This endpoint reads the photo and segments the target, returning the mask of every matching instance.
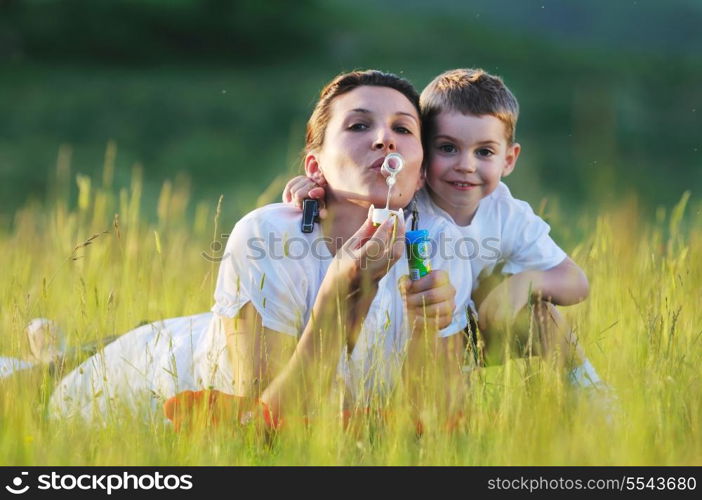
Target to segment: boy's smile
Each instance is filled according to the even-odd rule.
[[[458,225],[469,225],[481,200],[497,188],[502,177],[509,175],[513,169],[521,147],[516,143],[510,143],[507,139],[503,122],[493,115],[474,115],[451,111],[439,113],[435,118],[434,134],[430,139],[427,150],[428,156],[427,183],[431,196],[435,203],[449,214]]]

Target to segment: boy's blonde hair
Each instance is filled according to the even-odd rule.
[[[485,115],[490,115],[494,116],[504,123],[507,139],[510,144],[514,142],[519,109],[518,101],[500,77],[492,75],[481,69],[456,69],[442,73],[426,86],[420,97],[420,104],[425,135],[425,139],[430,139],[435,129],[435,118],[439,113],[447,111],[456,111],[464,114]]]

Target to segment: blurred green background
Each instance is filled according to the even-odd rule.
[[[377,68],[405,75],[420,89],[439,72],[456,67],[480,67],[504,77],[520,101],[522,111],[517,133],[524,149],[517,170],[507,181],[515,194],[537,205],[545,198],[566,212],[585,211],[635,195],[643,213],[660,205],[672,206],[688,188],[695,200],[702,185],[702,59],[702,0],[579,1],[483,0],[474,1],[264,0],[0,0],[0,222],[11,226],[14,211],[32,199],[45,200],[52,193],[58,157],[70,162],[71,176],[81,173],[101,184],[107,143],[117,144],[113,186],[128,186],[135,164],[143,168],[146,213],[152,213],[165,178],[190,185],[191,199],[215,203],[223,193],[225,216],[233,218],[252,208],[264,188],[277,198],[279,183],[296,172],[305,122],[321,86],[339,72],[359,68]]]

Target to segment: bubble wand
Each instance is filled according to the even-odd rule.
[[[404,166],[404,158],[398,153],[390,153],[385,158],[381,166],[381,172],[386,174],[386,183],[388,187],[388,191],[385,208],[376,208],[372,205],[372,221],[374,225],[379,226],[393,214],[397,215],[401,215],[401,211],[390,210],[390,202],[393,188],[396,183],[396,178]]]

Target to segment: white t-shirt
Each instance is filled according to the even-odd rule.
[[[274,204],[252,211],[237,224],[229,237],[217,281],[213,311],[219,316],[234,317],[246,303],[251,302],[261,317],[263,326],[299,338],[307,324],[318,291],[332,258],[318,224],[311,233],[300,233],[300,211],[283,204]],[[405,354],[407,340],[406,311],[397,286],[400,277],[409,273],[407,258],[401,258],[381,280],[358,339],[349,357],[341,352],[338,367],[338,376],[344,383],[353,401],[365,400],[372,395],[382,397],[393,387]],[[206,384],[223,390],[232,386],[232,372],[221,323],[216,316],[196,354],[196,366],[206,371],[200,373]],[[449,336],[462,330],[468,324],[465,312],[469,301],[470,275],[460,272],[460,263],[449,256],[436,254],[432,258],[432,268],[446,270],[457,292],[454,316],[451,324],[439,332],[439,336]],[[430,235],[451,233],[458,237],[458,233],[447,221],[435,216],[420,217],[420,229],[427,229]]]
[[[233,394],[233,374],[220,316],[233,317],[246,303],[251,302],[261,317],[265,327],[292,336],[300,336],[306,324],[331,257],[318,225],[310,234],[300,233],[300,210],[281,204],[256,209],[237,223],[228,239],[223,261],[220,266],[212,312],[154,322],[128,332],[83,363],[60,381],[50,400],[50,416],[57,418],[80,417],[84,420],[96,422],[127,417],[134,411],[162,417],[161,404],[180,391],[211,388]],[[409,273],[405,258],[395,264],[381,282],[350,358],[341,352],[338,375],[352,400],[361,404],[372,395],[384,396],[392,388],[404,357],[407,340],[404,305],[396,284],[400,277]],[[470,275],[460,270],[458,261],[437,255],[432,260],[433,269],[446,269],[457,292],[454,316],[451,324],[438,334],[448,336],[461,331],[467,324],[466,310],[470,291]],[[442,218],[428,216],[421,219],[421,227],[434,234],[458,232]]]
[[[463,262],[469,260],[473,283],[473,289],[477,288],[479,280],[483,271],[489,274],[498,263],[504,262],[503,273],[514,274],[529,270],[547,270],[561,263],[568,256],[549,236],[550,226],[535,214],[528,203],[514,198],[505,184],[500,182],[497,188],[489,195],[481,200],[471,223],[466,226],[457,226],[450,215],[434,203],[426,190],[421,190],[416,196],[420,217],[426,213],[441,217],[453,223],[461,234],[462,240],[455,250],[457,258]]]

